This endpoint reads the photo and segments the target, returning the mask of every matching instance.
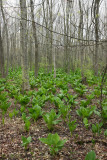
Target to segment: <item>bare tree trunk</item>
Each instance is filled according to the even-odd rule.
[[[49,0],[46,0],[46,15],[45,12],[45,6],[43,1],[43,7],[44,21],[47,29],[48,27],[49,29]],[[47,72],[51,71],[50,70],[49,63],[49,55],[50,57],[49,52],[49,45],[46,45],[46,55],[45,59],[46,57],[46,62]],[[50,30],[46,29],[46,44],[49,44],[49,31]]]
[[[22,62],[22,74],[23,82],[22,89],[25,90],[29,89],[30,87],[29,83],[29,79],[28,64],[28,60],[27,45],[27,37],[28,39],[27,30],[27,11],[26,4],[26,0],[23,1],[21,0],[20,1],[21,17],[21,27],[20,25],[21,33],[21,46]]]
[[[16,43],[16,18],[15,21],[15,27],[14,40],[14,66],[16,70],[17,67],[17,56]]]
[[[64,58],[63,62],[64,60],[63,66],[66,72],[67,70],[67,43],[66,30],[66,24],[65,11],[65,3],[63,8],[64,16]]]
[[[95,50],[94,63],[94,67],[95,75],[98,75],[98,48],[99,34],[99,6],[100,0],[95,0],[94,5],[93,11],[95,22],[95,42],[96,40],[95,45]]]
[[[69,28],[69,2],[67,0],[66,13],[66,36],[67,34],[66,39],[66,70],[68,73],[69,69],[69,57],[68,46],[68,42]]]
[[[10,65],[13,71],[13,60],[14,50],[13,52],[14,45],[14,41],[13,43],[14,39],[13,41],[13,35],[12,33],[10,41],[11,45],[10,50],[11,48],[10,52],[11,50],[10,59]]]
[[[53,17],[52,4],[52,0],[51,0],[50,5],[50,26],[51,30],[50,35],[50,46],[49,59],[49,71],[52,71],[52,58],[53,46],[52,47],[53,43],[53,32],[52,34],[53,28]]]
[[[36,28],[34,16],[34,4],[33,0],[30,0],[31,11],[32,23],[33,33],[35,44],[35,74],[36,78],[38,74],[38,44],[36,32]]]
[[[54,78],[56,78],[56,49],[55,47],[54,52],[53,60],[54,64]]]
[[[1,32],[1,20],[0,22],[0,68],[1,76],[4,77],[5,76],[4,63],[4,57],[3,46]]]
[[[8,29],[7,25],[4,13],[2,2],[2,0],[1,1],[1,10],[2,14],[5,27],[6,36],[7,46],[7,58],[6,71],[6,75],[8,75],[9,63],[9,40],[8,31],[7,27]]]
[[[69,37],[68,39],[69,33],[69,29],[70,31],[69,26],[69,18],[70,14],[69,16],[70,10],[70,3],[68,0],[66,6],[66,11],[65,12],[67,13],[64,13],[64,59],[65,63],[64,67],[66,72],[68,73],[70,69],[70,62],[69,55],[70,57],[68,47]]]
[[[79,0],[79,4],[80,14],[80,19],[79,26],[78,37],[79,39],[83,39],[83,12],[81,2],[81,0]],[[84,43],[82,42],[83,43],[79,42],[80,46],[81,45],[80,49],[81,51],[80,50],[81,62],[81,68],[82,78],[83,76],[83,52],[84,52],[82,44]]]
[[[32,49],[32,43],[33,39],[32,41],[32,36],[30,36],[29,41],[29,48],[28,52],[29,56],[28,54],[29,58],[30,72],[32,69],[32,65],[33,59],[32,55],[33,57],[32,52],[33,54]]]

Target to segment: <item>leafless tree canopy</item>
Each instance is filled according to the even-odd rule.
[[[107,4],[106,0],[71,0],[40,0],[36,1],[32,0],[25,0],[24,2],[16,0],[16,1],[9,0],[5,1],[0,0],[0,4],[0,61],[0,70],[3,76],[8,74],[8,68],[21,66],[23,69],[23,74],[26,80],[28,78],[27,71],[30,69],[35,68],[35,76],[39,75],[38,74],[38,69],[43,66],[46,70],[48,72],[52,71],[52,68],[54,68],[54,75],[55,77],[56,68],[64,68],[69,73],[70,69],[74,70],[81,67],[82,75],[84,75],[84,69],[93,69],[97,76],[99,70],[107,63]],[[6,65],[6,74],[4,69],[4,65]]]

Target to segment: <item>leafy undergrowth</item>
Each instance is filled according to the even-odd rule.
[[[0,144],[0,159],[5,160],[7,159],[12,160],[21,160],[25,159],[34,160],[85,160],[92,159],[107,160],[107,130],[106,126],[107,118],[107,98],[106,100],[107,92],[107,82],[105,82],[105,86],[103,88],[103,94],[102,109],[100,103],[100,94],[101,76],[95,77],[92,72],[86,75],[87,78],[84,84],[82,82],[81,74],[78,70],[75,73],[71,72],[67,74],[61,70],[57,70],[56,78],[53,78],[53,73],[46,74],[41,70],[39,73],[38,78],[35,79],[33,71],[29,73],[30,77],[30,81],[31,89],[22,93],[21,84],[22,86],[21,74],[21,70],[19,69],[16,71],[10,71],[7,79],[0,79]]]

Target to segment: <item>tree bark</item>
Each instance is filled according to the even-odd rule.
[[[98,75],[98,48],[99,34],[99,6],[100,0],[95,0],[94,5],[93,11],[95,23],[94,25],[95,25],[94,29],[95,27],[95,49],[94,62],[94,67],[95,75]]]
[[[83,39],[83,12],[82,7],[81,0],[79,0],[79,4],[80,14],[79,26],[78,37],[79,39]],[[83,59],[84,61],[83,56],[84,49],[83,51],[83,46],[81,46],[80,49],[81,63],[81,73],[83,78]],[[83,44],[83,40],[81,44],[80,40],[79,43],[81,45]]]
[[[5,76],[4,63],[4,57],[3,46],[1,32],[1,20],[0,22],[0,68],[1,76],[4,77]]]
[[[34,4],[33,0],[30,0],[31,12],[32,21],[33,35],[35,43],[35,77],[39,76],[38,75],[38,44],[36,32],[36,28],[34,16]]]
[[[22,86],[22,90],[28,90],[30,87],[29,83],[29,79],[28,64],[28,60],[27,45],[27,37],[28,39],[27,30],[27,11],[26,4],[26,0],[20,0],[21,17],[21,21],[20,25],[21,23],[20,27],[21,33],[20,31],[21,35],[21,46],[22,62],[22,78],[23,82]]]
[[[8,29],[6,20],[3,8],[2,0],[1,1],[1,10],[4,23],[5,27],[6,36],[7,48],[7,58],[6,71],[6,75],[8,75],[9,63],[9,42]]]

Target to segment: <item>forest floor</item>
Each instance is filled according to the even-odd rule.
[[[76,120],[77,126],[75,131],[74,131],[72,137],[71,135],[68,127],[64,120],[58,124],[54,127],[53,131],[51,131],[53,134],[57,132],[61,139],[67,139],[67,140],[63,147],[59,152],[58,154],[54,156],[50,155],[49,148],[48,146],[42,143],[39,139],[40,138],[47,137],[47,136],[50,132],[48,129],[47,126],[42,117],[41,117],[34,124],[32,121],[29,132],[26,132],[24,128],[24,122],[22,119],[20,111],[17,116],[10,119],[9,114],[11,112],[16,108],[20,110],[21,105],[17,103],[16,105],[14,102],[14,98],[10,98],[11,105],[8,110],[5,116],[5,125],[1,124],[0,127],[0,160],[84,160],[86,155],[89,151],[94,150],[98,159],[101,160],[107,160],[107,140],[104,135],[105,128],[102,128],[101,133],[100,135],[97,134],[95,135],[92,133],[91,124],[88,129],[85,128],[83,123],[80,117],[77,115],[76,110],[79,108],[81,100],[86,99],[85,95],[81,96],[83,97],[79,96],[75,99],[78,103],[74,106],[76,107],[72,107],[71,116],[72,120]],[[21,137],[22,135],[26,137],[31,136],[32,140],[27,150],[26,150],[21,146],[22,142]],[[55,109],[56,113],[58,108],[57,108],[54,103],[47,101],[43,107],[43,111],[48,112],[52,109]],[[90,118],[89,120],[90,124],[100,123],[100,120],[97,115],[93,114]],[[99,103],[98,105],[99,98],[93,98],[91,105],[96,105],[98,109],[99,107]],[[73,89],[70,84],[68,88],[68,93],[74,95],[77,93]],[[91,93],[89,92],[94,89],[94,86],[89,87],[87,84],[87,94]],[[60,92],[60,88],[57,88],[56,93],[54,94],[56,94]],[[33,90],[37,91],[38,89],[39,88],[34,88]],[[0,123],[2,120],[2,116],[0,116]]]

